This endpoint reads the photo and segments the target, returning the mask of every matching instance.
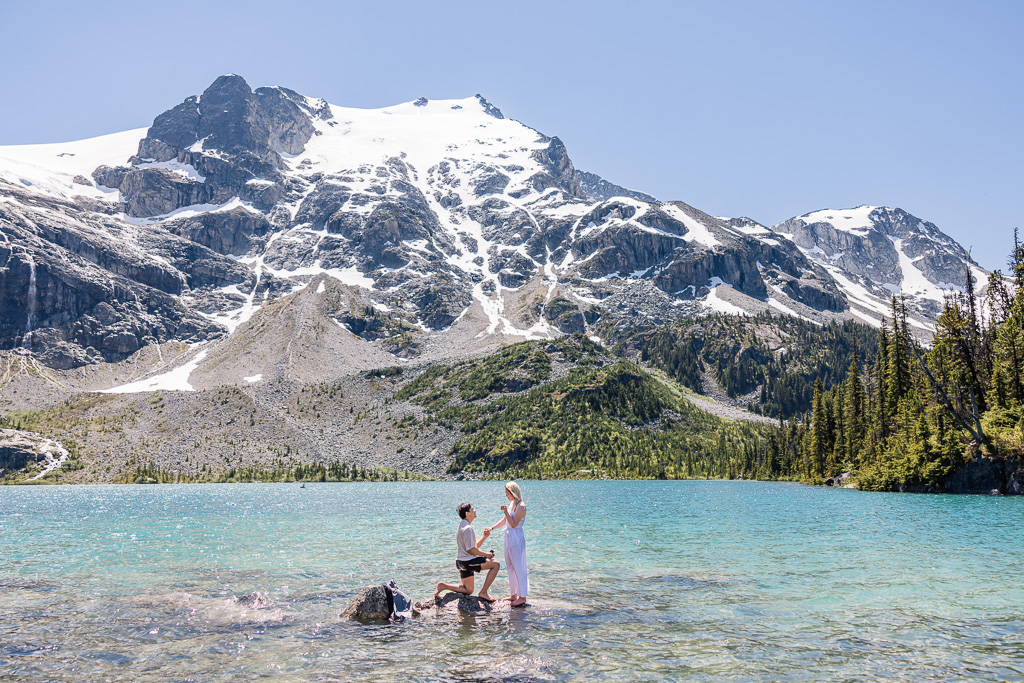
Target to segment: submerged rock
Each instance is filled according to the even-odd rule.
[[[507,612],[511,610],[510,603],[501,599],[493,603],[489,603],[476,596],[470,596],[452,592],[448,592],[440,598],[431,598],[417,602],[414,607],[414,613],[455,614],[462,614],[477,615],[501,612]]]
[[[241,596],[234,596],[231,600],[236,605],[250,609],[268,609],[273,607],[274,603],[266,594],[255,591],[247,595]]]

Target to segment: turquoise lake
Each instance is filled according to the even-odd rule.
[[[531,581],[530,607],[484,617],[419,618],[403,623],[367,626],[337,618],[361,587],[393,579],[414,599],[428,598],[438,580],[454,581],[455,506],[469,500],[480,511],[477,532],[498,520],[504,499],[501,482],[286,484],[42,487],[0,487],[0,678],[7,680],[423,680],[951,680],[1024,680],[1024,498],[879,494],[760,482],[526,482],[521,482],[529,512],[525,526]],[[276,603],[272,609],[246,612],[224,599],[254,591],[264,592]],[[504,566],[492,593],[507,596]],[[502,557],[500,532],[486,546]]]

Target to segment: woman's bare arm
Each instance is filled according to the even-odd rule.
[[[514,517],[509,515],[507,508],[507,506],[502,506],[502,510],[504,514],[504,518],[500,524],[507,522],[510,528],[517,528],[524,518],[526,513],[525,504],[521,503],[516,508]]]
[[[489,529],[493,531],[493,530],[502,526],[506,523],[506,519],[503,517],[500,521],[488,528]]]

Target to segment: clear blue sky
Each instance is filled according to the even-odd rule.
[[[405,2],[62,2],[0,2],[0,81],[4,94],[0,117],[0,144],[64,141],[149,125],[156,115],[228,72],[243,75],[252,86],[280,85],[345,106],[379,107],[415,99],[465,97],[479,92],[510,116],[564,141],[577,167],[665,199],[680,199],[714,215],[748,216],[768,225],[812,210],[870,204],[897,206],[934,223],[970,248],[982,267],[1004,269],[1015,225],[1024,228],[1024,2],[640,2]]]

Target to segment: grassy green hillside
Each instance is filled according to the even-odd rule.
[[[724,420],[694,407],[674,382],[657,376],[630,361],[614,358],[583,336],[574,335],[551,342],[529,342],[508,346],[490,357],[449,366],[433,366],[401,389],[396,398],[416,402],[428,411],[427,423],[457,428],[465,435],[453,448],[450,472],[507,472],[529,477],[595,476],[657,478],[725,477],[754,467],[757,460],[764,460],[767,428]]]

